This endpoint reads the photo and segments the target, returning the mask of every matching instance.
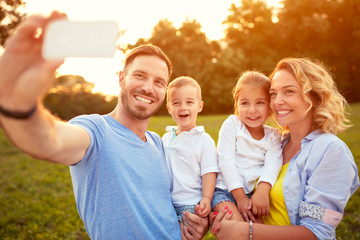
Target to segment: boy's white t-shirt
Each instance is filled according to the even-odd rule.
[[[173,205],[177,207],[187,205],[196,205],[202,198],[202,185],[201,176],[207,173],[214,172],[219,172],[217,160],[217,152],[214,140],[205,131],[203,126],[197,126],[189,131],[185,131],[176,136],[175,131],[178,128],[175,126],[167,126],[166,129],[168,132],[164,134],[162,138],[164,146],[166,158],[172,183],[172,197]]]
[[[273,187],[282,166],[282,152],[281,137],[277,130],[269,126],[263,125],[264,127],[265,136],[260,140],[253,139],[246,127],[236,115],[230,115],[224,122],[220,130],[218,143],[217,147],[218,151],[219,165],[221,172],[218,177],[218,181],[217,185],[223,181],[229,191],[239,188],[243,188],[246,194],[251,193],[255,186],[256,181],[261,182],[269,182]]]

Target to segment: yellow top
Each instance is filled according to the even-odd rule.
[[[284,165],[283,165],[276,182],[270,191],[270,194],[269,199],[270,197],[269,215],[263,217],[264,222],[265,224],[274,225],[291,225],[284,199],[283,190],[282,186],[289,163],[288,163]]]

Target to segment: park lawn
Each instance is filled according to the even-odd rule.
[[[73,239],[79,240],[88,239],[84,226],[77,212],[72,187],[69,170],[67,166],[58,165],[32,159],[14,147],[6,138],[0,129],[0,239],[8,240],[25,239]],[[360,239],[360,190],[357,190],[350,200],[345,210],[344,218],[337,229],[337,240],[351,240]],[[353,154],[359,168],[360,166],[360,103],[351,105],[351,119],[353,127],[338,136],[347,143]],[[197,125],[204,125],[207,132],[217,141],[219,128],[228,115],[213,115],[209,116],[199,116]],[[164,134],[166,125],[176,125],[169,116],[156,116],[151,119],[149,130]],[[208,234],[204,239],[215,239],[212,235]]]

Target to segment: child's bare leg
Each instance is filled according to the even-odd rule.
[[[232,215],[231,220],[244,221],[244,220],[239,211],[236,205],[233,203],[229,201],[225,201],[227,202],[221,202],[214,207],[213,210],[215,212],[220,212],[226,205],[229,209],[230,212],[230,210],[232,211]]]

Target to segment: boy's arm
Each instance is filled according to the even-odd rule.
[[[208,215],[211,211],[211,202],[215,188],[216,180],[217,173],[213,172],[209,172],[211,173],[207,173],[202,176],[202,199],[200,203],[200,207],[198,212],[197,213],[200,217],[204,217]]]
[[[29,18],[7,42],[4,52],[0,58],[0,106],[2,109],[0,116],[0,123],[5,132],[12,142],[21,149],[34,157],[50,161],[69,165],[74,164],[80,161],[84,155],[90,143],[90,137],[84,129],[66,123],[58,120],[53,116],[41,105],[42,97],[46,92],[54,80],[54,72],[62,63],[62,61],[46,61],[41,57],[42,41],[42,35],[37,35],[40,28],[43,33],[48,23],[53,20],[66,17],[62,13],[53,12],[50,17],[34,16]],[[18,119],[7,115],[11,115],[11,113],[25,113],[30,111],[36,107],[32,115],[25,119]]]
[[[210,200],[211,202],[215,188],[217,173],[213,172],[211,172],[202,176],[202,197],[203,199],[206,198]]]

